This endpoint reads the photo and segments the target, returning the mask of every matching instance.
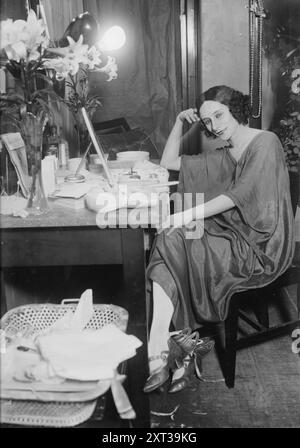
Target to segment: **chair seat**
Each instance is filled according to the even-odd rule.
[[[276,289],[298,283],[299,279],[300,269],[300,265],[295,264],[293,263],[284,273],[273,282],[270,286],[272,289]]]

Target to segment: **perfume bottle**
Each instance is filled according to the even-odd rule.
[[[69,148],[67,140],[63,138],[62,128],[60,127],[59,139],[58,150],[58,162],[59,168],[66,169],[67,169],[69,157]]]

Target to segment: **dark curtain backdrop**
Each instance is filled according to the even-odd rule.
[[[103,77],[98,74],[91,74],[90,81],[92,92],[101,93],[103,106],[94,116],[94,121],[104,121],[120,117],[125,117],[131,127],[141,127],[145,129],[161,154],[176,115],[181,108],[181,96],[180,41],[179,32],[180,28],[179,5],[179,0],[83,0],[83,9],[93,14],[98,20],[102,34],[109,26],[118,25],[123,27],[127,36],[126,44],[122,49],[108,53],[117,58],[118,70],[118,79],[111,82],[105,81]]]

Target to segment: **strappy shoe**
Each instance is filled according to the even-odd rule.
[[[206,337],[199,339],[194,350],[196,357],[199,357],[204,358],[213,348],[215,344],[214,340],[209,337]]]
[[[179,378],[172,380],[168,393],[175,393],[184,390],[191,382],[194,375],[200,380],[203,380],[202,371],[202,360],[213,348],[215,344],[213,340],[209,337],[205,337],[200,339],[196,339],[196,345],[190,354],[186,356],[183,362],[183,366],[184,370],[182,376]]]
[[[197,345],[199,338],[199,334],[196,332],[191,333],[191,328],[187,328],[169,338],[168,343],[170,354],[169,360],[169,364],[170,368],[174,370],[177,368],[183,367],[184,360],[188,355],[192,355]]]
[[[149,393],[153,391],[161,386],[168,380],[169,376],[169,361],[168,363],[169,355],[169,351],[163,351],[160,355],[156,355],[149,357],[149,362],[154,360],[161,359],[163,364],[153,371],[147,379],[143,390],[145,393]]]
[[[214,340],[209,337],[205,337],[200,339],[199,340],[194,351],[195,371],[196,375],[198,379],[202,379],[202,360],[213,348],[215,344]]]
[[[168,390],[169,393],[175,393],[179,392],[183,390],[191,383],[193,375],[195,374],[195,367],[194,356],[192,355],[187,355],[184,360],[183,362],[183,366],[182,368],[184,369],[183,374],[179,377],[181,378],[174,379],[173,378],[170,386]]]

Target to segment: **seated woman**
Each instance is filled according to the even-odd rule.
[[[189,363],[176,363],[176,349],[186,349],[185,354],[190,354],[198,348],[196,335],[185,330],[170,339],[169,330],[171,321],[176,331],[188,327],[195,330],[206,323],[216,323],[226,319],[231,295],[238,291],[265,286],[273,281],[287,269],[292,260],[294,246],[293,229],[293,217],[289,187],[289,179],[281,143],[274,133],[247,127],[249,116],[249,97],[227,86],[216,86],[208,90],[199,98],[196,109],[188,109],[179,114],[169,137],[160,163],[168,169],[180,170],[180,193],[204,193],[204,201],[171,216],[171,225],[157,235],[152,251],[147,273],[148,279],[152,281],[153,311],[148,350],[150,371],[144,390],[150,392],[162,385],[169,377],[170,369],[174,370],[169,393],[181,390],[188,384],[190,372],[195,372]],[[179,150],[184,120],[190,123],[201,121],[208,135],[218,137],[227,142],[226,146],[197,155],[179,157]],[[204,226],[201,237],[188,237],[187,227],[193,221],[202,222]]]

